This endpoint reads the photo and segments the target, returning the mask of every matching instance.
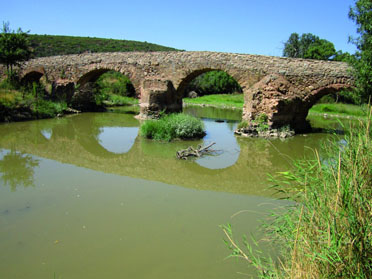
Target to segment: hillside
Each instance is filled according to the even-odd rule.
[[[34,57],[40,57],[70,54],[77,54],[87,52],[116,52],[139,51],[179,51],[179,50],[172,48],[145,42],[126,40],[107,39],[86,37],[63,36],[51,35],[42,35],[30,34],[29,37],[34,53]]]

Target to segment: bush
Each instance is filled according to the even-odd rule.
[[[186,139],[201,138],[205,135],[204,126],[203,122],[199,119],[192,116],[180,113],[181,114],[175,114],[167,115],[163,117],[158,120],[150,120],[146,121],[141,125],[140,132],[142,136],[150,139],[159,140],[170,141],[175,138]]]
[[[58,103],[46,100],[40,99],[39,100],[35,100],[35,101],[31,106],[31,110],[34,115],[38,118],[51,118],[63,113],[67,108],[67,104],[64,102],[58,102]]]

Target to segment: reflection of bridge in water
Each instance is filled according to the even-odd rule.
[[[239,157],[235,164],[223,169],[208,169],[194,162],[177,160],[174,155],[180,143],[173,143],[165,144],[148,141],[137,136],[132,147],[127,153],[119,154],[109,151],[100,144],[99,135],[102,128],[107,127],[118,127],[121,120],[113,120],[112,114],[99,114],[86,114],[58,119],[26,122],[0,126],[0,148],[11,149],[49,159],[102,172],[167,183],[196,189],[258,195],[271,195],[263,190],[267,184],[267,174],[288,169],[288,158],[284,154],[296,154],[297,158],[303,156],[307,152],[305,146],[313,146],[321,144],[313,137],[297,137],[283,141],[278,140],[250,139],[237,138],[237,142],[240,147]],[[138,122],[132,116],[122,115],[115,115],[116,119],[121,117],[125,118],[124,127],[138,127]],[[47,130],[47,137],[44,135]]]

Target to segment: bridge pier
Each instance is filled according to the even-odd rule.
[[[177,94],[172,82],[169,80],[158,78],[150,78],[143,81],[141,87],[140,112],[139,118],[141,119],[158,118],[161,112],[171,113],[172,112],[182,112],[182,98],[178,98]]]

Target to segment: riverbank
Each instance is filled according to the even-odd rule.
[[[244,104],[244,95],[242,94],[214,94],[210,95],[206,95],[201,97],[193,98],[184,98],[182,103],[186,106],[192,105],[203,106],[211,106],[221,108],[242,109]]]
[[[72,107],[71,105],[62,100],[53,100],[49,98],[41,97],[36,94],[31,94],[28,92],[21,92],[20,90],[8,89],[0,89],[0,122],[13,122],[61,117],[69,114],[80,113],[81,111]],[[110,94],[105,100],[101,100],[101,104],[94,106],[94,111],[106,111],[107,108],[122,106],[132,106],[138,104],[138,99],[130,97],[121,96]]]

